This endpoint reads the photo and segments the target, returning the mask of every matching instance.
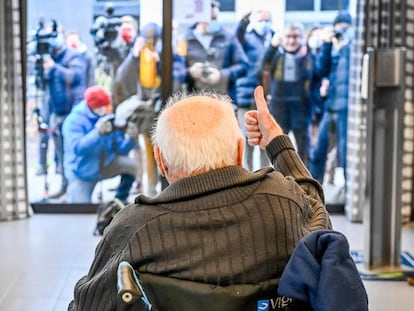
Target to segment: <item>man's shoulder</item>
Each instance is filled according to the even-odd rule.
[[[277,171],[271,171],[266,174],[266,178],[264,178],[257,189],[255,193],[257,195],[266,195],[274,197],[282,197],[287,198],[300,204],[301,205],[303,204],[304,194],[306,198],[306,193],[298,184],[293,177],[289,176],[285,176],[281,173]]]
[[[128,224],[132,226],[141,226],[159,216],[168,212],[166,209],[164,209],[158,205],[152,205],[138,204],[134,203],[128,205],[120,210],[117,214],[113,221],[115,226],[116,225],[124,226]]]

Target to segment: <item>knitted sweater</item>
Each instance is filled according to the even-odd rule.
[[[253,173],[236,166],[228,167],[180,180],[168,186],[164,191],[154,198],[142,196],[137,197],[135,203],[121,210],[107,228],[96,250],[95,258],[88,275],[80,279],[75,286],[75,296],[68,310],[116,310],[117,268],[120,261],[126,260],[138,271],[217,285],[249,284],[280,277],[284,268],[298,241],[312,230],[331,228],[329,216],[325,208],[322,190],[318,182],[313,179],[299,158],[288,136],[283,135],[276,138],[267,146],[267,153],[275,168],[265,168]]]

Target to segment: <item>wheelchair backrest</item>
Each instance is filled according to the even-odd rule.
[[[274,279],[261,282],[257,284],[247,284],[239,285],[219,286],[208,284],[144,273],[138,275],[128,263],[121,262],[118,272],[118,291],[122,308],[118,310],[135,310],[174,311],[196,310],[199,311],[240,311],[303,310],[311,310],[299,302],[291,298],[283,297],[278,297],[277,290],[280,279]],[[122,298],[126,298],[122,302]],[[136,288],[132,283],[135,283]]]

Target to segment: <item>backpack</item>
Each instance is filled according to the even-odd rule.
[[[102,236],[105,228],[108,226],[114,217],[125,205],[122,201],[116,198],[114,198],[114,199],[108,202],[100,204],[97,209],[97,222],[96,227],[94,231],[94,235],[97,236]]]

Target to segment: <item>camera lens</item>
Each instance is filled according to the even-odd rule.
[[[334,37],[338,40],[342,40],[343,38],[343,36],[341,32],[336,32],[338,33],[335,33]]]

